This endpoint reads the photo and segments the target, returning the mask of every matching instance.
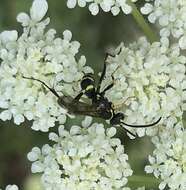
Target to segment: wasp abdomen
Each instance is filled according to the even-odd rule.
[[[92,98],[95,94],[95,82],[93,76],[90,74],[88,74],[84,76],[81,82],[81,87],[84,92],[84,93],[87,97]]]

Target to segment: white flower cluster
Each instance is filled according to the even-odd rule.
[[[125,14],[130,14],[132,10],[132,8],[127,2],[127,0],[67,0],[67,7],[70,8],[74,8],[76,5],[77,4],[81,7],[85,7],[88,2],[89,4],[88,8],[92,15],[97,15],[99,11],[99,6],[105,12],[110,12],[115,16],[119,14],[121,9]],[[132,2],[136,2],[138,0],[131,0]]]
[[[145,1],[148,1],[141,9],[141,13],[148,15],[148,20],[152,23],[158,22],[161,28],[160,33],[161,37],[165,37],[167,38],[171,35],[179,40],[179,45],[182,49],[186,49],[186,1],[182,0],[151,0],[152,4],[148,0]]]
[[[107,96],[115,105],[117,111],[121,110],[125,115],[126,123],[135,124],[146,124],[151,123],[161,117],[161,124],[165,123],[169,117],[182,117],[184,106],[183,102],[186,98],[186,93],[182,90],[186,89],[185,67],[186,59],[184,56],[180,55],[180,50],[178,46],[174,45],[170,47],[166,42],[157,42],[150,44],[146,39],[142,37],[135,43],[130,44],[128,48],[122,44],[121,44],[115,52],[119,52],[115,57],[109,56],[107,60],[107,76],[104,86],[112,82],[111,75],[114,75],[115,83],[113,88],[107,92]],[[144,136],[146,131],[148,135],[155,135],[158,128],[157,126],[146,130],[144,128],[132,129],[137,132],[139,136]],[[172,120],[170,121],[174,122],[176,121]]]
[[[6,190],[18,190],[19,188],[15,185],[7,185],[5,189]],[[0,190],[1,190],[1,189],[0,188]]]
[[[55,97],[47,89],[45,93],[42,85],[35,81],[22,78],[25,77],[32,77],[45,81],[49,86],[51,85],[50,81],[56,77],[55,82],[60,84],[60,90],[64,93],[77,95],[79,88],[78,82],[86,72],[92,72],[90,68],[85,66],[86,58],[83,56],[77,61],[75,57],[80,46],[79,42],[75,41],[71,41],[72,35],[70,31],[66,30],[63,34],[63,38],[55,37],[56,32],[53,28],[45,32],[45,28],[49,23],[49,17],[43,21],[40,20],[46,15],[48,7],[46,0],[34,0],[34,1],[30,10],[30,16],[25,13],[20,13],[17,17],[18,22],[22,23],[23,29],[23,33],[18,37],[18,31],[5,31],[0,34],[0,57],[1,61],[0,70],[0,108],[3,110],[0,114],[0,119],[7,120],[14,119],[14,123],[18,125],[24,122],[25,118],[29,120],[34,120],[32,127],[35,130],[48,131],[49,127],[53,127],[56,121],[64,123],[66,119],[66,110],[62,108],[58,105]]]
[[[153,152],[153,156],[149,156],[150,165],[145,167],[146,173],[153,173],[157,178],[161,178],[162,181],[158,188],[163,189],[167,187],[171,190],[186,190],[186,131],[183,126],[182,119],[185,108],[186,92],[186,85],[185,66],[186,58],[180,54],[180,49],[178,44],[170,46],[167,41],[148,43],[145,38],[141,38],[136,43],[130,44],[128,48],[121,44],[116,51],[118,53],[115,57],[109,56],[107,60],[107,78],[104,85],[108,85],[112,81],[110,76],[113,75],[115,80],[115,85],[107,94],[118,109],[125,113],[126,117],[126,123],[143,124],[148,123],[159,116],[162,116],[161,126],[146,130],[147,135],[153,136],[152,141],[155,146],[155,150]],[[143,136],[145,133],[145,128],[141,129],[135,129],[139,136]]]
[[[162,181],[159,186],[159,189],[163,189],[168,186],[169,190],[185,190],[186,188],[186,130],[184,131],[181,130],[182,124],[181,122],[178,122],[174,128],[171,126],[160,131],[158,135],[152,138],[152,141],[155,146],[155,150],[153,152],[153,156],[149,156],[149,160],[151,165],[149,165],[145,167],[145,171],[148,173],[153,173],[155,177],[159,177],[163,180]]]
[[[31,169],[33,173],[42,172],[42,182],[46,190],[52,189],[59,190],[57,189],[76,190],[88,190],[92,189],[97,190],[105,189],[109,190],[124,189],[127,182],[127,177],[132,175],[132,171],[127,161],[129,157],[124,153],[124,149],[119,139],[113,137],[116,133],[116,129],[112,127],[107,130],[105,130],[103,125],[97,123],[91,124],[92,118],[88,117],[82,122],[82,127],[78,126],[72,126],[70,131],[65,130],[63,125],[59,127],[59,135],[54,133],[49,133],[49,139],[55,142],[54,146],[44,145],[41,150],[37,147],[34,147],[30,153],[28,153],[28,159],[33,162]]]

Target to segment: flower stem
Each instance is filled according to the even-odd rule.
[[[131,13],[135,20],[139,26],[143,31],[146,36],[149,40],[151,42],[159,41],[159,39],[158,35],[154,32],[146,21],[145,19],[136,6],[135,3],[131,2],[131,0],[128,0],[128,4],[132,7],[132,13]]]
[[[144,176],[132,175],[132,176],[128,178],[129,184],[130,187],[131,185],[131,188],[135,188],[140,186],[144,186],[148,189],[149,188],[154,188],[158,187],[158,186],[161,181],[152,176]]]

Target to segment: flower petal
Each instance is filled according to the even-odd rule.
[[[45,15],[48,9],[48,4],[46,0],[34,0],[34,1],[30,10],[30,14],[32,19],[35,21],[40,21]]]
[[[18,37],[18,32],[15,30],[11,30],[13,31],[5,31],[1,33],[0,34],[0,40],[4,43],[11,42],[12,41],[16,41]]]

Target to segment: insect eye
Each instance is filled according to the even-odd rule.
[[[124,118],[124,114],[120,112],[116,114],[113,116],[113,117],[110,121],[111,124],[113,125],[117,125],[121,123],[121,120],[125,119]]]
[[[118,119],[123,120],[124,120],[124,114],[120,112],[116,114],[118,118]]]

